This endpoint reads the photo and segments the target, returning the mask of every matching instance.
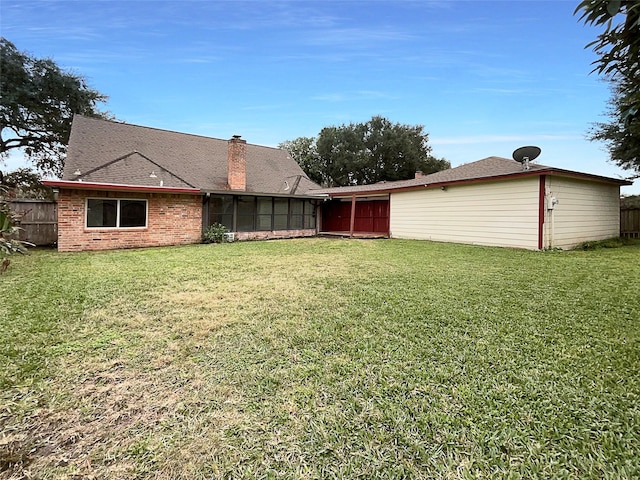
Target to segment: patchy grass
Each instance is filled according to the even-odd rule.
[[[0,372],[0,478],[311,479],[332,478],[427,479],[512,478],[623,479],[640,478],[640,246],[568,252],[537,252],[408,241],[354,241],[311,239],[76,254],[41,251],[16,259],[8,273],[0,277],[0,354],[3,368]]]

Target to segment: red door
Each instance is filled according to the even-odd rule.
[[[355,206],[354,233],[375,233],[388,234],[389,228],[389,199],[377,200],[356,201]],[[322,215],[322,231],[329,232],[350,232],[351,210],[351,200],[343,201],[334,200],[323,204]]]
[[[351,202],[342,202],[338,200],[333,200],[322,204],[322,231],[331,232],[350,232],[350,218]]]

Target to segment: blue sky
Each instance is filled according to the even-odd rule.
[[[301,136],[316,136],[324,126],[366,121],[374,115],[383,115],[393,122],[424,125],[435,156],[446,158],[455,166],[493,155],[510,158],[514,149],[524,145],[541,146],[540,164],[612,177],[625,177],[631,174],[610,163],[604,145],[587,141],[585,137],[593,122],[604,121],[609,88],[596,74],[590,74],[595,55],[584,47],[600,33],[597,28],[584,26],[573,13],[579,0],[355,1],[189,1],[149,0],[107,1],[1,0],[1,34],[20,49],[38,57],[51,57],[62,67],[85,76],[91,87],[111,97],[105,106],[119,121],[227,139],[238,133],[251,143],[273,146]],[[640,181],[634,187],[623,187],[623,193],[640,193]],[[8,167],[21,166],[14,157]]]

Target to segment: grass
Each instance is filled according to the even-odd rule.
[[[0,339],[0,479],[150,478],[159,479],[444,479],[505,478],[628,479],[640,477],[640,245],[572,252],[538,252],[409,241],[358,241],[309,239],[92,253],[62,254],[47,250],[15,258],[8,273],[0,277]]]

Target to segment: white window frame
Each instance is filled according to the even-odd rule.
[[[148,227],[149,212],[148,203],[148,199],[140,198],[124,198],[102,197],[85,197],[85,212],[84,227],[91,230],[102,229],[118,230],[145,229]],[[88,204],[90,200],[108,200],[117,202],[116,209],[116,226],[112,227],[108,226],[88,226],[89,207]],[[145,206],[145,222],[144,226],[124,227],[120,226],[121,201],[137,201],[144,202]]]

